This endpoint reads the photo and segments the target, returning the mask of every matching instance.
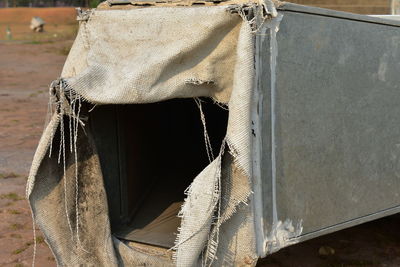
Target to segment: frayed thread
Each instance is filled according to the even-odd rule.
[[[32,219],[33,235],[33,248],[32,263],[32,267],[35,267],[35,263],[37,251],[37,246],[36,229],[36,225],[33,210],[32,212],[32,207],[31,210]]]
[[[264,1],[260,1],[260,3],[253,2],[251,3],[239,4],[231,5],[227,8],[229,12],[238,14],[244,21],[248,23],[251,29],[253,34],[257,34],[266,20],[274,18],[278,16],[278,12],[277,11],[274,3],[270,0],[266,0]]]
[[[178,264],[178,251],[181,246],[193,238],[207,227],[213,227],[214,231],[212,231],[213,235],[208,234],[208,241],[206,241],[205,248],[202,253],[202,266],[210,266],[216,258],[216,254],[219,241],[219,231],[221,211],[221,180],[222,158],[225,150],[226,136],[223,141],[218,155],[216,159],[214,159],[213,151],[211,145],[210,139],[207,132],[205,116],[202,107],[202,101],[198,98],[194,99],[200,111],[200,116],[204,130],[204,137],[207,154],[211,165],[213,160],[217,160],[215,174],[213,181],[213,185],[212,196],[209,202],[209,205],[206,210],[211,212],[211,223],[210,225],[207,218],[203,224],[186,237],[185,238],[181,228],[178,228],[178,232],[174,247],[170,249],[174,250],[173,257],[174,262]],[[189,210],[193,208],[190,204],[192,197],[196,198],[196,194],[200,187],[196,184],[200,181],[196,180],[185,190],[186,198],[177,217],[182,218],[182,224],[183,226],[188,219],[190,220],[190,214]],[[195,185],[196,190],[193,189]]]
[[[229,111],[229,107],[227,103],[223,103],[218,101],[214,98],[212,98],[214,104],[221,108],[222,109],[227,110],[225,111]]]
[[[198,98],[194,98],[194,100],[199,109],[200,113],[200,118],[203,126],[204,138],[206,150],[209,161],[210,164],[214,159],[213,151],[209,136],[207,130],[206,121],[204,113],[202,107],[202,103],[201,99]]]
[[[223,153],[226,141],[224,139],[220,153],[216,159],[215,174],[213,178],[213,188],[210,190],[211,198],[206,209],[204,209],[211,213],[211,225],[208,221],[207,214],[203,214],[205,219],[197,229],[192,231],[188,236],[184,236],[188,233],[184,233],[182,227],[178,228],[178,233],[175,242],[175,246],[170,249],[174,250],[173,257],[174,262],[179,263],[178,254],[178,250],[186,243],[192,239],[206,228],[212,225],[219,225],[221,206],[221,166]],[[204,181],[199,183],[199,180],[195,180],[185,191],[186,197],[184,202],[178,215],[182,220],[182,225],[188,222],[188,220],[195,219],[190,216],[190,212],[193,208],[192,205],[193,200],[197,200],[200,194],[208,194],[201,190],[209,185],[209,181],[203,185]],[[206,247],[207,249],[205,257],[207,259],[203,262],[203,266],[208,266],[208,262],[212,261],[215,257],[215,253],[211,251],[216,251],[218,244],[218,238],[213,242],[206,241]],[[178,266],[183,266],[186,264],[181,264]],[[189,222],[189,228],[191,223]]]
[[[72,238],[76,237],[76,245],[80,247],[84,252],[90,253],[83,246],[80,238],[79,215],[79,185],[78,162],[77,144],[79,125],[84,130],[86,118],[81,115],[82,97],[69,87],[65,80],[61,79],[58,79],[51,84],[50,91],[51,98],[54,102],[55,109],[60,119],[60,141],[58,159],[58,164],[63,164],[64,186],[64,201],[66,217]],[[75,233],[74,233],[68,209],[69,205],[67,198],[68,194],[67,187],[66,160],[65,124],[64,120],[65,116],[69,118],[69,142],[70,140],[69,152],[73,155],[75,163],[74,176],[75,191],[74,193],[75,197],[74,201],[75,209]],[[50,158],[52,147],[50,147]]]
[[[209,85],[214,84],[216,83],[212,80],[204,80],[195,78],[185,79],[185,84],[202,85],[204,84]]]
[[[92,10],[88,9],[90,10],[82,10],[79,6],[77,9],[76,7],[77,17],[77,21],[88,21],[92,13]]]
[[[90,48],[90,44],[88,36],[88,33],[86,25],[90,20],[91,17],[93,13],[93,10],[83,10],[80,8],[76,8],[77,14],[77,20],[79,23],[81,29],[80,33],[81,32],[84,42],[84,46],[87,50],[88,49]]]

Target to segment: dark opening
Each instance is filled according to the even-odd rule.
[[[164,247],[169,247],[173,246],[180,220],[177,215],[185,196],[184,192],[194,179],[209,163],[206,151],[203,126],[200,117],[200,111],[193,99],[176,99],[152,104],[114,105],[97,107],[90,115],[91,125],[100,159],[108,198],[112,231],[114,235],[124,239]],[[207,124],[207,130],[213,149],[214,156],[218,154],[222,141],[226,134],[228,111],[218,106],[208,99],[202,99],[202,104]]]

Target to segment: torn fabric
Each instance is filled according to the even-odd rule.
[[[57,109],[41,139],[28,180],[27,193],[36,221],[42,230],[59,266],[136,266],[140,265],[159,266],[175,265],[182,266],[214,266],[255,265],[257,257],[252,206],[251,121],[252,91],[254,87],[254,33],[264,20],[262,9],[266,6],[249,3],[246,8],[257,12],[244,12],[239,5],[233,9],[240,12],[232,12],[232,6],[178,7],[156,7],[126,10],[94,10],[82,20],[78,35],[69,55],[58,84]],[[176,243],[175,260],[170,254],[139,249],[112,235],[101,168],[93,137],[96,133],[79,121],[84,113],[90,121],[90,111],[81,111],[76,102],[77,98],[96,105],[153,103],[174,98],[190,98],[209,97],[229,107],[229,117],[225,141],[218,157],[196,177],[188,190],[188,195],[181,211],[182,223]],[[72,145],[78,148],[75,152]]]

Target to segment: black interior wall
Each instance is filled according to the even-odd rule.
[[[166,247],[172,247],[180,221],[176,216],[184,197],[184,192],[194,179],[209,163],[206,151],[203,126],[201,122],[199,109],[193,99],[175,99],[152,104],[98,106],[90,115],[94,136],[102,167],[108,199],[113,233],[121,238]],[[226,132],[228,112],[215,104],[211,100],[203,99],[202,105],[206,117],[207,129],[215,155],[217,155]]]

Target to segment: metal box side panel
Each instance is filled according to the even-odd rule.
[[[275,205],[279,221],[290,220],[294,224],[301,223],[303,228],[300,240],[313,237],[397,212],[399,208],[400,168],[400,85],[398,75],[400,71],[400,28],[392,24],[383,24],[384,20],[360,20],[351,15],[347,19],[345,13],[321,14],[319,9],[313,14],[313,8],[306,8],[307,12],[292,10],[280,11],[283,16],[277,36],[278,50],[276,73],[275,115],[271,115],[270,80],[270,64],[262,64],[263,82],[261,86],[263,93],[263,146],[262,165],[264,226],[267,240],[274,221],[271,215]],[[275,116],[276,186],[272,189],[271,174],[271,116]],[[262,60],[270,63],[269,36],[263,45]],[[276,190],[276,204],[271,198],[271,193]]]

